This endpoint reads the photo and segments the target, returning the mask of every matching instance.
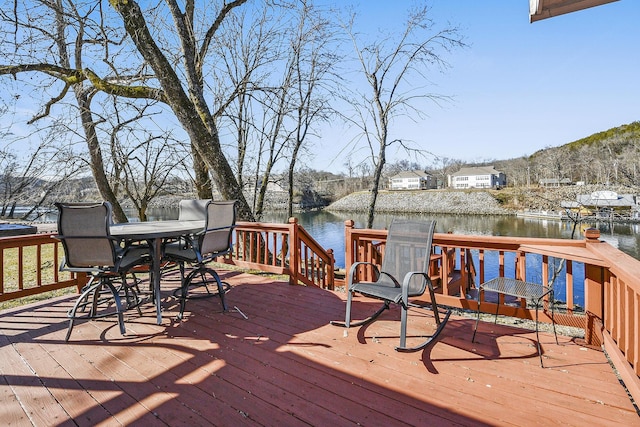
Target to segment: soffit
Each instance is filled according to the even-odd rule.
[[[560,15],[573,12],[600,5],[613,2],[619,0],[530,0],[530,22],[534,22],[540,20]]]

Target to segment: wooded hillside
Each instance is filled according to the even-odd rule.
[[[573,182],[582,182],[586,184],[615,185],[635,187],[640,185],[640,120],[632,123],[609,129],[558,147],[550,147],[537,151],[531,156],[495,162],[495,168],[506,173],[509,186],[537,185],[541,179],[555,178],[559,179],[568,178]]]

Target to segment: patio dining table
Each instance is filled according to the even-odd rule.
[[[123,240],[136,241],[147,241],[151,249],[152,262],[151,271],[151,279],[155,301],[158,325],[162,324],[162,311],[160,289],[160,270],[162,258],[162,241],[165,239],[176,238],[202,231],[206,222],[202,220],[169,220],[165,221],[154,221],[114,224],[110,226],[110,232],[112,236]]]

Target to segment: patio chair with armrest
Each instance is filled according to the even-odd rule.
[[[222,282],[216,270],[207,265],[218,257],[232,252],[233,231],[235,227],[236,215],[236,201],[206,201],[205,212],[205,225],[202,231],[192,236],[185,236],[183,241],[171,242],[164,245],[163,256],[165,260],[178,263],[180,267],[181,277],[181,287],[173,293],[180,299],[180,312],[177,319],[183,319],[187,299],[206,298],[218,295],[221,300],[223,311],[227,311],[225,298],[226,284]],[[190,291],[197,287],[205,287],[206,293],[191,293]],[[191,264],[194,268],[186,275],[185,264]],[[215,283],[217,290],[213,293],[208,285]],[[197,203],[185,203],[185,205],[196,206]]]
[[[402,352],[417,351],[434,343],[446,324],[450,315],[450,310],[446,311],[442,320],[440,317],[441,313],[436,301],[435,291],[429,276],[429,266],[435,221],[406,220],[394,219],[390,224],[386,241],[381,269],[369,262],[357,262],[352,265],[348,274],[348,291],[345,322],[331,321],[334,325],[346,327],[365,325],[377,319],[385,310],[389,309],[391,303],[398,304],[401,309],[400,344],[395,349]],[[410,347],[406,346],[408,311],[410,307],[426,308],[425,304],[417,304],[409,300],[421,296],[429,290],[430,303],[428,304],[432,310],[436,326],[435,332],[418,345]],[[379,310],[364,320],[352,322],[351,318],[352,300],[356,293],[383,301]],[[372,282],[357,282],[358,268],[367,264],[374,267],[376,280]]]
[[[60,266],[60,271],[90,274],[90,279],[82,289],[75,303],[68,313],[70,319],[65,341],[69,341],[75,321],[80,318],[87,318],[91,319],[113,315],[117,316],[121,334],[126,333],[123,316],[123,312],[126,308],[137,307],[140,314],[139,305],[141,301],[138,295],[138,282],[135,275],[131,284],[126,278],[133,268],[150,262],[149,249],[145,246],[122,242],[111,236],[109,228],[112,215],[111,205],[107,202],[97,203],[55,203],[58,210],[58,235],[53,236],[62,242],[64,253],[64,259]],[[78,314],[79,309],[84,313],[87,307],[91,308],[87,314]],[[124,308],[121,299],[121,291],[126,299]]]

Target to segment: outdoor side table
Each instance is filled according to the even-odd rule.
[[[474,343],[480,317],[480,299],[481,291],[489,291],[501,294],[524,299],[531,301],[535,304],[535,312],[536,334],[537,348],[541,366],[543,367],[542,352],[539,338],[538,321],[538,309],[542,306],[544,298],[548,296],[550,300],[551,310],[551,316],[556,343],[558,343],[554,315],[554,296],[553,287],[538,284],[510,278],[502,277],[498,277],[481,284],[478,289],[477,298],[478,302],[476,322],[472,338]],[[498,300],[495,318],[497,322],[500,299]]]

